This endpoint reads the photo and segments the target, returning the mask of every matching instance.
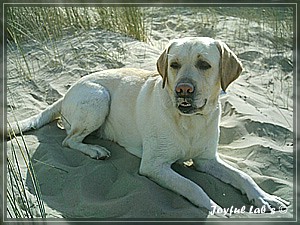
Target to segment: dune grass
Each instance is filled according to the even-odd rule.
[[[33,42],[43,47],[50,42],[51,50],[56,56],[58,55],[56,42],[65,35],[75,34],[80,31],[97,29],[100,30],[106,30],[121,34],[142,41],[146,41],[147,37],[146,30],[144,25],[143,12],[140,8],[134,7],[9,7],[7,10],[7,37],[8,49],[17,49],[17,56],[14,64],[19,72],[24,75],[24,79],[33,79],[33,70],[28,58],[25,53],[24,45],[29,42]],[[99,52],[104,56],[108,56],[106,52]],[[57,60],[60,61],[59,57]]]
[[[7,210],[7,216],[10,218],[33,218],[38,216],[42,218],[46,218],[46,214],[43,202],[39,184],[33,167],[32,162],[27,145],[24,138],[21,133],[21,140],[16,138],[16,134],[10,132],[9,137],[10,139],[15,138],[14,141],[10,142],[11,147],[11,151],[7,158]],[[34,192],[37,204],[37,207],[35,207],[29,197],[28,194],[23,175],[22,175],[20,167],[21,163],[26,165],[27,171],[29,175],[28,177],[33,185],[33,192]],[[38,212],[36,212],[36,208],[38,208]],[[10,124],[7,125],[10,126]]]
[[[72,32],[74,32],[80,29],[86,30],[95,29],[105,29],[114,32],[118,32],[141,41],[145,41],[147,36],[145,30],[142,9],[135,7],[10,7],[7,12],[7,28],[10,40],[17,40],[18,42],[26,40],[32,40],[40,42],[46,42],[52,39],[54,40],[59,38],[63,35],[65,30]]]
[[[261,28],[262,32],[270,32],[270,28],[273,34],[268,37],[266,35],[265,38],[270,38],[272,44],[272,48],[281,51],[290,50],[292,46],[294,26],[293,13],[293,7],[238,7],[234,8],[228,7],[218,7],[213,9],[217,14],[225,16],[239,17],[245,21],[244,26],[245,33],[240,32],[239,37],[251,41],[249,36],[249,32],[247,32],[247,25],[251,22],[256,22]]]

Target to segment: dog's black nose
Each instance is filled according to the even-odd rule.
[[[188,83],[178,83],[175,88],[176,93],[178,97],[182,97],[186,98],[187,97],[191,97],[194,92],[194,86],[192,84]]]

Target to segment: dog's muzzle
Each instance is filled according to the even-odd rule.
[[[183,114],[201,114],[202,109],[203,110],[207,103],[207,99],[204,99],[204,101],[202,105],[200,107],[195,105],[193,101],[189,99],[181,99],[183,100],[178,99],[177,103],[177,107],[179,111]]]
[[[207,99],[204,99],[203,105],[199,106],[201,107],[195,105],[194,99],[195,93],[195,87],[192,83],[188,82],[181,82],[183,83],[178,83],[175,88],[175,93],[177,101],[177,107],[180,112],[184,114],[193,114],[198,112],[202,110],[205,106],[207,102]]]

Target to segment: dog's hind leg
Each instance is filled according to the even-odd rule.
[[[109,157],[110,156],[110,152],[105,148],[104,147],[95,145],[82,143],[83,139],[90,133],[82,132],[78,132],[75,130],[74,130],[67,136],[63,142],[63,146],[69,147],[69,148],[78,150],[85,154],[90,156],[91,158],[98,159],[105,159]]]
[[[63,125],[67,132],[67,136],[63,142],[63,146],[78,150],[92,158],[99,159],[104,159],[110,156],[110,152],[105,148],[100,146],[82,143],[85,137],[100,127],[104,122],[109,112],[110,102],[110,94],[103,86],[90,82],[85,82],[73,86],[67,93],[62,104],[61,116]]]

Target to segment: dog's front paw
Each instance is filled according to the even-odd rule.
[[[91,158],[95,159],[102,160],[109,158],[111,155],[110,151],[105,148],[101,146],[91,145],[89,145],[89,149],[90,147],[88,154],[89,154]]]
[[[265,207],[268,212],[273,212],[271,211],[286,209],[290,204],[289,202],[277,196],[268,194],[269,193],[263,192],[262,193],[251,199],[250,200],[255,206],[260,208]]]

